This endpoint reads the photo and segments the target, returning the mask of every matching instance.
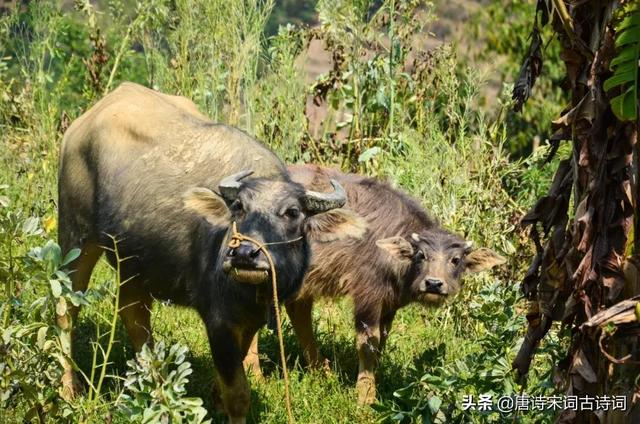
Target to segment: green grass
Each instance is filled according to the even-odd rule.
[[[285,346],[290,374],[294,414],[299,422],[320,423],[369,422],[376,420],[377,413],[370,408],[356,406],[355,380],[358,366],[351,305],[348,300],[336,302],[319,302],[314,309],[314,328],[321,352],[330,362],[330,372],[307,370],[304,366],[300,349],[288,320],[284,320]],[[443,362],[453,362],[463,358],[478,347],[472,341],[478,336],[474,328],[460,330],[455,305],[436,309],[413,305],[401,310],[396,319],[380,364],[378,375],[379,398],[391,400],[394,391],[420,378],[429,365],[429,353],[444,343],[444,350],[439,352]],[[187,346],[190,352],[187,359],[192,364],[194,371],[188,385],[189,395],[203,398],[206,407],[211,408],[210,398],[213,378],[211,355],[204,327],[196,312],[186,308],[155,302],[152,317],[153,334],[156,340],[163,340],[169,344],[177,342]],[[266,379],[258,382],[251,376],[252,400],[249,416],[250,422],[283,422],[286,418],[276,336],[268,328],[260,331],[261,358]],[[74,345],[80,367],[88,373],[91,366],[91,344],[95,339],[95,323],[113,310],[109,298],[99,303],[83,309]],[[123,376],[126,370],[125,362],[135,356],[122,325],[118,324],[116,340],[108,373]],[[98,268],[92,283],[97,284],[113,280],[113,274],[104,261]],[[108,390],[115,394],[120,388],[117,380],[111,380]]]
[[[508,394],[523,390],[508,369],[523,334],[525,305],[515,289],[527,268],[533,249],[515,223],[548,183],[556,162],[541,169],[542,150],[524,161],[510,161],[506,146],[513,137],[527,137],[505,121],[508,92],[480,112],[476,102],[484,84],[472,67],[459,66],[454,48],[447,45],[431,53],[413,74],[401,69],[416,31],[413,3],[400,1],[393,30],[384,22],[389,1],[369,21],[366,1],[324,0],[318,2],[320,28],[316,34],[343,60],[336,76],[319,76],[316,87],[335,77],[325,96],[329,117],[348,111],[344,122],[325,121],[323,133],[315,138],[308,132],[304,104],[312,89],[297,62],[310,33],[289,27],[270,39],[263,38],[273,2],[250,0],[230,8],[225,1],[204,2],[144,0],[134,15],[131,1],[110,0],[83,11],[61,10],[58,2],[51,1],[0,17],[0,251],[2,333],[25,328],[36,321],[48,326],[43,339],[58,343],[53,318],[56,302],[50,286],[51,270],[24,258],[30,250],[56,238],[57,156],[64,127],[120,81],[130,80],[193,99],[213,120],[234,124],[268,143],[286,162],[319,162],[388,179],[414,195],[446,226],[480,245],[491,247],[509,258],[508,264],[495,272],[467,278],[465,290],[445,306],[433,310],[414,305],[399,311],[377,373],[380,403],[374,407],[357,407],[354,386],[358,366],[350,301],[320,302],[314,310],[314,326],[322,354],[330,360],[330,373],[306,370],[289,322],[284,319],[285,338],[294,414],[300,423],[330,423],[386,421],[501,422],[499,415],[463,414],[457,406],[465,394]],[[109,413],[113,422],[130,422],[120,409],[128,361],[135,356],[122,325],[118,323],[103,390],[94,402],[82,397],[68,404],[57,397],[55,372],[44,375],[24,357],[27,353],[56,369],[55,347],[43,351],[34,330],[24,334],[25,354],[1,350],[0,367],[16,359],[24,365],[26,375],[0,376],[0,394],[17,382],[35,390],[12,390],[0,409],[0,422],[20,422],[33,405],[45,406],[44,421],[103,422]],[[215,423],[224,419],[211,409],[213,366],[203,325],[194,311],[156,302],[152,322],[155,340],[186,345],[193,370],[187,386],[187,396],[202,398]],[[113,313],[114,272],[102,261],[94,273],[91,286],[104,289],[81,313],[75,340],[78,366],[90,375],[97,341],[106,349],[109,319]],[[264,328],[260,334],[265,381],[251,379],[252,399],[249,422],[286,422],[276,336]],[[552,393],[550,366],[564,340],[555,334],[547,340],[531,372],[528,394]],[[95,38],[105,36],[107,60],[95,62]],[[519,422],[546,422],[553,417],[529,414],[518,418]],[[382,40],[380,54],[368,60],[362,53]],[[89,78],[90,63],[101,63],[97,79]],[[394,52],[383,49],[388,35],[397,40]],[[41,312],[31,304],[40,298],[45,305]],[[22,224],[32,217],[33,226],[26,232]]]

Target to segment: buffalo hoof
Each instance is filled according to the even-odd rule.
[[[358,396],[358,405],[370,405],[376,402],[376,393],[375,380],[368,377],[364,378],[359,378],[356,385],[356,388]]]

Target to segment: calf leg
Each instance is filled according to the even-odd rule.
[[[231,424],[245,424],[249,407],[250,399],[250,388],[242,364],[242,358],[245,357],[254,334],[247,331],[233,331],[229,328],[217,326],[213,328],[208,328],[208,334],[218,382],[222,404]]]
[[[389,333],[391,329],[392,325],[396,312],[397,311],[393,311],[383,315],[381,320],[380,341],[380,347],[379,345],[380,354],[384,349]]]
[[[312,323],[312,315],[313,299],[304,299],[286,303],[286,309],[291,321],[295,332],[301,345],[305,359],[310,367],[317,368],[320,366],[320,357],[318,348],[314,337]]]
[[[56,315],[56,324],[61,330],[60,336],[63,353],[67,359],[62,360],[63,371],[62,384],[62,396],[67,399],[73,398],[82,387],[77,375],[73,370],[72,360],[73,356],[73,326],[75,325],[80,308],[75,306],[68,301],[65,315]],[[82,247],[80,256],[69,265],[70,278],[72,283],[72,287],[74,291],[85,291],[88,286],[92,272],[96,264],[102,253],[102,249],[94,242],[86,242]],[[61,240],[61,247],[66,254],[71,248],[70,243],[66,243]]]
[[[375,402],[376,395],[375,372],[379,357],[381,337],[380,330],[380,309],[376,307],[370,307],[360,310],[356,304],[355,318],[356,324],[356,342],[359,360],[359,369],[356,387],[358,395],[358,403],[362,405],[367,405]]]
[[[142,288],[136,286],[136,280],[130,280],[121,285],[119,299],[120,309],[119,314],[126,329],[132,344],[136,352],[140,351],[145,343],[153,344],[150,320],[153,299],[149,293]]]

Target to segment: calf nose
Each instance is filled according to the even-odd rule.
[[[440,293],[444,282],[438,279],[431,278],[427,278],[425,284],[425,291],[427,292],[436,293]]]
[[[438,288],[440,288],[443,284],[444,283],[440,280],[436,279],[428,278],[427,281],[429,287]]]

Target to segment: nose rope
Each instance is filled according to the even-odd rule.
[[[282,242],[262,243],[237,231],[236,221],[233,221],[231,229],[231,238],[228,244],[229,249],[234,249],[239,247],[242,241],[246,241],[252,243],[258,250],[262,251],[267,259],[270,268],[273,298],[275,312],[280,353],[280,358],[282,367],[285,392],[285,401],[288,419],[288,424],[293,424],[294,421],[291,404],[291,397],[289,387],[289,378],[286,363],[286,359],[282,329],[281,317],[277,291],[277,282],[275,265],[271,256],[266,246],[272,245],[292,243],[301,240],[302,237],[295,239]]]
[[[256,240],[242,234],[237,231],[236,223],[235,220],[232,224],[232,230],[231,239],[229,242],[228,246],[231,250],[239,247],[242,241],[248,241],[257,246],[259,250],[265,251],[263,248],[267,246],[270,246],[294,243],[303,239],[303,237],[301,236],[297,238],[283,241],[275,242],[261,243]]]

